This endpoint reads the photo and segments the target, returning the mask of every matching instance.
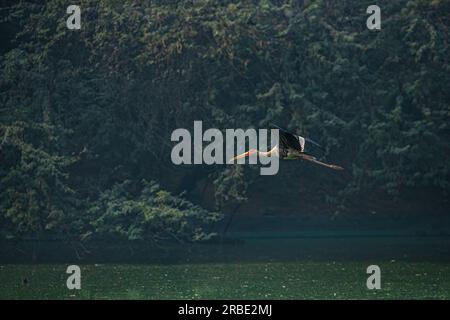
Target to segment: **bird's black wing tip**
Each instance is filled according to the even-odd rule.
[[[283,132],[291,134],[295,136],[296,136],[296,134],[288,130],[277,125],[273,123],[270,123],[271,126],[276,128]]]
[[[285,130],[283,129],[279,126],[273,123],[269,123],[270,126],[273,127],[278,128],[276,129]]]

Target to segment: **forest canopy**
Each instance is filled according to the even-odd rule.
[[[14,238],[55,236],[82,239],[117,237],[127,239],[196,241],[208,239],[217,231],[214,226],[223,214],[247,210],[259,215],[268,213],[323,214],[408,213],[414,211],[448,213],[450,172],[450,77],[449,48],[450,2],[443,0],[381,1],[382,30],[368,30],[366,25],[368,1],[269,1],[227,1],[209,0],[187,1],[78,1],[82,11],[81,30],[67,30],[67,1],[54,0],[41,3],[32,1],[6,2],[0,6],[0,233],[2,237]],[[177,128],[190,128],[196,119],[213,128],[267,128],[272,122],[315,139],[325,146],[323,157],[340,163],[346,170],[342,173],[333,173],[306,163],[283,163],[277,176],[261,178],[253,166],[175,166],[170,162],[171,132]]]

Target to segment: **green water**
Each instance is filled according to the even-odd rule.
[[[400,238],[281,239],[249,240],[242,244],[218,246],[214,245],[167,249],[163,254],[150,252],[147,258],[140,252],[131,257],[122,255],[113,261],[97,257],[92,261],[64,260],[33,264],[18,262],[0,262],[0,299],[450,299],[450,237]],[[381,267],[381,290],[368,290],[366,286],[367,275],[366,268],[374,263]],[[68,264],[78,264],[81,269],[81,290],[68,290],[66,286]],[[29,279],[27,284],[22,283],[24,278]]]
[[[68,290],[65,284],[67,277],[65,273],[67,265],[1,265],[1,285],[0,298],[5,299],[231,299],[328,299],[421,298],[450,299],[450,265],[434,263],[412,263],[396,262],[380,264],[382,272],[382,290],[367,290],[365,269],[370,263],[336,263],[292,262],[290,263],[270,263],[171,265],[167,266],[157,265],[81,265],[81,290]],[[21,280],[25,276],[29,278],[29,283],[24,285]]]

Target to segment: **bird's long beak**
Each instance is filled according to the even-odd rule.
[[[232,159],[229,160],[229,163],[231,163],[235,161],[236,160],[237,160],[247,157],[256,152],[256,151],[257,150],[253,149],[251,150],[250,150],[244,153],[232,158]]]

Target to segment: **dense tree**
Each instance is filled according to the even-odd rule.
[[[450,96],[447,86],[450,81],[448,0],[382,2],[382,31],[370,31],[366,27],[368,1],[159,1],[82,1],[82,30],[69,30],[65,27],[67,1],[55,0],[39,4],[29,1],[2,4],[0,26],[2,30],[0,97],[0,220],[3,235],[39,236],[60,234],[83,238],[117,236],[129,239],[156,239],[170,237],[184,240],[209,238],[210,224],[218,219],[216,211],[232,214],[246,203],[272,203],[271,211],[338,212],[401,211],[403,206],[424,205],[422,195],[432,196],[432,210],[445,209],[449,201],[450,149]],[[192,128],[193,120],[202,120],[206,126],[221,128],[261,128],[274,122],[319,140],[326,148],[325,155],[348,169],[340,175],[303,164],[283,164],[277,177],[259,177],[253,167],[209,166],[175,167],[170,160],[170,134],[176,127]],[[264,185],[289,181],[279,189],[258,187]],[[277,202],[281,188],[284,203]],[[296,205],[300,198],[303,208]]]

